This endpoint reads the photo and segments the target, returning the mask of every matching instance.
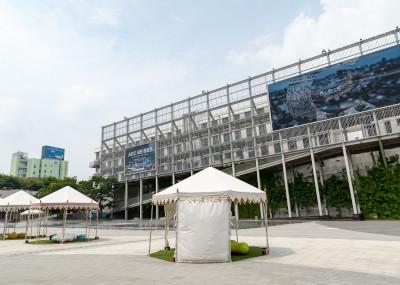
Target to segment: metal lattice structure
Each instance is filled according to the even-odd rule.
[[[205,91],[199,95],[132,117],[102,127],[100,158],[99,162],[101,175],[109,176],[114,175],[121,182],[140,180],[153,177],[171,176],[173,182],[176,173],[191,173],[209,166],[230,166],[227,172],[236,175],[247,170],[240,167],[249,161],[254,161],[258,170],[261,163],[268,163],[272,160],[307,150],[316,150],[355,140],[364,140],[400,132],[400,104],[364,112],[275,131],[272,128],[267,85],[294,76],[399,44],[399,28],[395,30],[334,50],[306,59],[211,91]],[[156,170],[126,175],[124,169],[124,152],[126,148],[155,141],[157,166]]]

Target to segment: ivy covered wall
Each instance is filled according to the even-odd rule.
[[[374,165],[365,169],[359,170],[354,173],[354,188],[357,201],[362,213],[365,218],[392,219],[400,219],[400,167],[398,155],[387,158],[388,166],[384,167],[382,159],[375,159],[375,153],[370,153]],[[323,184],[319,181],[321,200],[324,214],[327,214],[332,217],[342,217],[352,213],[352,204],[347,179],[344,172],[339,172],[324,180]],[[306,216],[317,216],[315,211],[317,204],[315,188],[313,178],[311,175],[306,176],[302,173],[292,171],[292,175],[288,175],[288,180],[292,212],[293,216],[297,213]],[[262,189],[266,190],[268,201],[268,208],[270,213],[274,216],[283,212],[287,215],[287,204],[285,190],[281,173],[276,170],[271,169],[260,171]],[[255,217],[260,217],[260,212],[259,205],[245,205],[239,207],[241,219],[252,219]],[[250,174],[239,178],[257,187],[256,174]]]

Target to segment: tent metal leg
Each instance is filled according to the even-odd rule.
[[[168,231],[169,227],[168,218],[167,214],[166,205],[164,205],[165,219],[165,244],[164,249],[169,249],[170,247],[169,248],[168,235]]]
[[[30,238],[34,237],[33,236],[33,215],[32,214],[28,215],[30,216],[30,224],[29,222],[30,228]]]
[[[90,209],[89,212],[89,221],[88,234],[88,238],[90,238],[91,232],[92,217],[92,214]]]
[[[148,252],[149,256],[151,252],[151,248],[152,234],[152,229],[153,213],[153,209],[154,205],[152,203],[151,207],[151,211],[150,224],[149,242],[149,247]]]
[[[263,202],[264,214],[265,231],[266,235],[266,252],[265,252],[267,256],[269,253],[269,246],[268,229],[268,222],[267,207],[267,203],[265,202]]]
[[[66,225],[67,215],[67,211],[65,208],[64,212],[63,221],[62,238],[61,242],[62,244],[64,243],[65,231]]]
[[[14,224],[14,233],[16,233],[17,220],[19,215],[18,216],[18,212],[16,212]]]
[[[176,236],[175,243],[175,252],[174,254],[175,258],[175,262],[179,261],[178,260],[177,256],[178,250],[178,237],[179,219],[179,202],[178,189],[177,191],[177,195],[178,197],[176,203],[176,214],[175,231]]]
[[[6,210],[4,223],[3,228],[3,240],[5,240],[6,234],[7,221],[8,217],[8,210]]]
[[[87,240],[88,237],[88,210],[86,210],[85,213],[85,234]]]
[[[45,211],[44,215],[45,213],[44,228],[44,234],[45,238],[47,236],[48,224],[48,212],[49,214],[48,210],[45,210]]]
[[[27,242],[28,236],[28,232],[30,220],[30,216],[28,211],[28,213],[25,227],[25,242]]]
[[[236,238],[237,243],[238,241],[238,224],[239,216],[238,205],[236,201],[234,205],[235,215],[235,226]]]
[[[95,239],[99,239],[98,234],[98,229],[99,215],[99,211],[97,208],[96,215],[96,222],[95,235]]]

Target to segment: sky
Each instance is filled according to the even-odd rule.
[[[400,1],[396,0],[279,0],[206,0],[202,1],[186,0],[130,0],[98,1],[68,0],[17,0],[11,1],[0,0],[0,173],[9,174],[11,154],[18,150],[28,153],[30,157],[40,157],[41,145],[48,145],[66,148],[66,158],[70,163],[69,176],[76,176],[80,179],[87,179],[94,171],[87,166],[94,158],[94,149],[100,146],[101,126],[198,94],[203,90],[210,90],[272,69],[320,53],[322,49],[333,49],[395,28],[400,22],[398,16]]]

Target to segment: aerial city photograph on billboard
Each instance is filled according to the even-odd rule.
[[[400,68],[400,47],[396,46],[369,54],[321,69],[268,85],[268,91],[270,100],[273,129],[276,130],[312,122],[360,112],[393,104],[400,102],[400,82],[399,78]]]
[[[155,170],[155,143],[149,143],[130,148],[125,150],[125,173],[134,173]]]

